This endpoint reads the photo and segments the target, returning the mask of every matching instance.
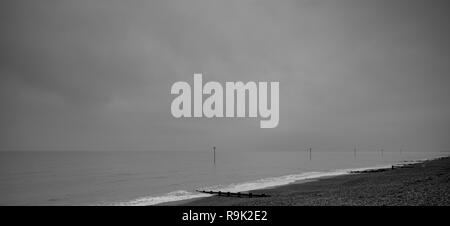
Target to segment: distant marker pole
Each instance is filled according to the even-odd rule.
[[[213,162],[215,166],[216,163],[216,148],[214,145],[213,150]]]
[[[312,157],[312,148],[309,148],[309,158],[311,161]]]

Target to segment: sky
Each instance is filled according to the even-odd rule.
[[[374,150],[382,148],[386,151],[408,150],[421,151],[450,150],[450,48],[449,3],[445,0],[331,0],[297,1],[235,0],[229,1],[207,0],[156,0],[152,1],[80,0],[76,1],[60,0],[5,0],[0,2],[0,110],[0,150],[52,150],[57,151],[80,150],[140,150],[144,151],[209,150],[213,145],[225,151],[302,151],[311,146],[315,150]],[[237,118],[208,119],[204,118],[177,119],[172,116],[170,106],[175,96],[170,93],[172,84],[178,81],[193,83],[193,73],[202,73],[204,82],[217,81],[221,83],[239,81],[276,81],[280,83],[280,118],[278,128],[260,129],[259,119]]]

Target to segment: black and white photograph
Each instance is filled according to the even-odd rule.
[[[0,206],[153,206],[157,209],[169,206],[188,207],[188,211],[174,217],[180,221],[222,221],[252,218],[263,221],[274,215],[264,209],[240,216],[235,207],[307,206],[450,206],[450,2],[445,0],[106,0],[1,0],[0,9]],[[232,212],[198,213],[196,207],[224,206]]]

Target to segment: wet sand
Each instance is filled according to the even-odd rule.
[[[358,205],[356,206],[374,205],[386,205],[390,206],[401,205],[450,205],[450,157],[447,157],[423,162],[403,167],[391,169],[367,172],[357,172],[347,175],[324,178],[303,183],[296,183],[278,187],[253,191],[255,193],[266,193],[272,197],[258,198],[244,198],[215,196],[180,202],[166,203],[170,205],[203,206],[299,206],[306,205],[319,206]]]

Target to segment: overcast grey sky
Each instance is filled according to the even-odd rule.
[[[0,56],[0,150],[203,150],[215,145],[224,150],[302,150],[311,146],[318,150],[352,150],[354,146],[369,150],[380,148],[397,151],[402,145],[409,150],[447,150],[450,146],[450,46],[449,1],[410,0],[248,1],[244,0],[234,1],[175,1],[49,0],[3,0],[0,4],[1,17]],[[174,119],[169,111],[174,96],[170,94],[170,88],[175,81],[186,81],[192,84],[192,73],[203,73],[203,81],[280,81],[280,123],[276,129],[260,129],[258,119]]]

